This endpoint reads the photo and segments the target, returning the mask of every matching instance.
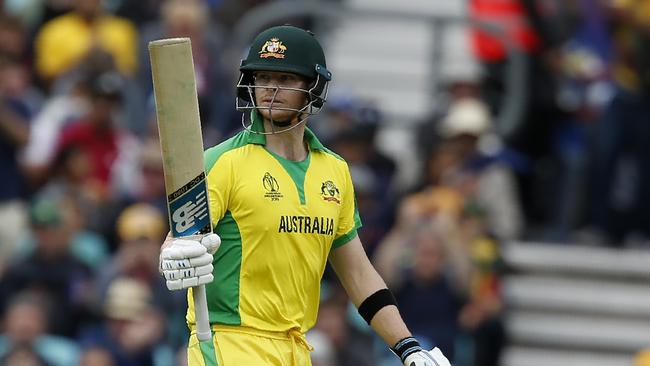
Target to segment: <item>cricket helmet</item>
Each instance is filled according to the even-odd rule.
[[[313,33],[291,25],[274,26],[263,31],[253,40],[247,56],[240,64],[240,77],[237,86],[237,109],[241,111],[256,109],[255,100],[254,71],[271,71],[292,73],[303,77],[308,80],[307,89],[294,89],[304,92],[308,97],[308,102],[304,108],[295,111],[309,115],[318,113],[327,99],[328,83],[331,79],[332,75],[326,66],[325,56],[322,48]],[[293,89],[289,88],[276,87],[280,89]]]

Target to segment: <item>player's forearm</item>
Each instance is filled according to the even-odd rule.
[[[384,307],[375,314],[370,323],[371,326],[380,337],[390,346],[392,346],[402,339],[411,335],[403,321],[396,306],[391,305]],[[357,308],[363,303],[363,301],[378,291],[387,288],[385,283],[369,262],[367,264],[359,267],[365,267],[356,278],[351,278],[344,282],[344,286],[348,295]]]
[[[387,344],[392,347],[399,341],[412,335],[403,321],[396,305],[390,305],[382,308],[373,316],[370,325],[380,337],[382,337]],[[362,280],[360,282],[354,281],[355,286],[350,286],[349,294],[357,308],[367,299],[378,291],[388,288],[385,283],[376,271],[372,265],[368,262],[361,276]]]
[[[412,336],[410,332],[402,319],[396,306],[386,306],[377,312],[370,324],[374,331],[391,347],[404,338]]]

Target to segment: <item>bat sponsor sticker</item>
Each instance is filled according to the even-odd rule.
[[[170,228],[174,237],[202,234],[210,232],[211,224],[209,214],[205,173],[203,173],[181,188],[168,196],[168,200],[170,217]]]

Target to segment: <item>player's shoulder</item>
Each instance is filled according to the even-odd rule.
[[[340,166],[342,168],[347,168],[347,163],[344,158],[332,150],[328,148],[323,146],[322,148],[317,151],[324,157],[325,161],[326,161],[331,164],[336,166]]]
[[[231,137],[221,142],[220,143],[205,150],[204,155],[206,172],[207,172],[221,159],[228,155],[229,152],[234,151],[247,145],[248,144],[248,140],[245,135],[245,131],[242,131]]]

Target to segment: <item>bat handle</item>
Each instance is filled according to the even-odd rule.
[[[207,299],[204,285],[192,287],[193,298],[195,311],[196,328],[197,332],[197,338],[201,341],[208,341],[212,339],[211,330],[208,315]]]

